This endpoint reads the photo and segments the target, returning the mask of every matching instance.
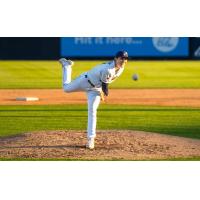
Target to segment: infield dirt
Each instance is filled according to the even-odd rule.
[[[200,107],[200,89],[111,89],[109,96],[104,103],[109,104],[145,105],[168,106],[181,106],[196,107]],[[0,89],[0,105],[33,105],[72,104],[86,104],[87,101],[84,92],[65,93],[60,89],[16,89]],[[24,97],[24,96],[28,97],[32,96],[39,97],[40,101],[33,102],[15,101],[16,97]]]

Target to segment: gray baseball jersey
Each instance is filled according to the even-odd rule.
[[[98,65],[89,71],[87,73],[89,80],[97,87],[101,87],[103,81],[105,83],[110,83],[114,81],[118,77],[121,75],[124,69],[124,67],[121,67],[116,73],[115,68],[115,63],[116,62],[113,61],[109,62]]]

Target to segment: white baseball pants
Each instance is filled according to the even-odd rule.
[[[81,75],[74,80],[72,82],[71,79],[72,67],[68,65],[63,67],[63,90],[68,93],[73,92],[81,91],[85,91],[87,95],[88,109],[88,116],[87,133],[87,137],[88,139],[97,137],[96,136],[96,130],[97,114],[97,110],[100,103],[100,92],[101,88],[94,88],[94,87],[90,85],[87,78],[85,77],[86,73],[81,74]]]

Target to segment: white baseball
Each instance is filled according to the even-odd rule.
[[[139,78],[138,74],[133,74],[132,79],[135,81],[137,81]]]

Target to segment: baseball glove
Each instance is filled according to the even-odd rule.
[[[109,92],[108,91],[108,83],[106,83],[102,82],[102,90],[105,96],[108,96]]]

